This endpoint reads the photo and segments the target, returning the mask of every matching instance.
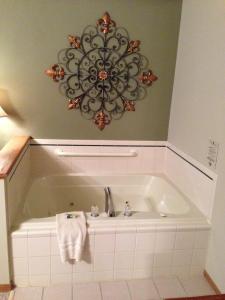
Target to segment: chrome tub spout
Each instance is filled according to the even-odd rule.
[[[105,211],[109,218],[110,217],[115,217],[115,212],[113,204],[111,192],[110,187],[106,187],[104,188],[105,194]]]

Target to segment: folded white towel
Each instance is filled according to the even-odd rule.
[[[60,253],[61,258],[62,262],[70,261],[73,260],[77,261],[81,260],[82,252],[84,246],[86,235],[86,220],[84,212],[72,212],[66,213],[57,214],[56,216],[57,236]],[[70,218],[66,218],[69,214]]]

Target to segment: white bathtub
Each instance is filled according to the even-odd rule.
[[[20,228],[55,228],[55,215],[58,213],[74,211],[85,211],[87,218],[88,226],[101,225],[105,226],[116,225],[136,224],[158,222],[182,222],[203,221],[205,219],[198,209],[192,204],[190,200],[181,193],[165,176],[144,174],[136,175],[94,175],[88,176],[86,175],[69,174],[63,175],[50,176],[36,179],[32,184],[27,194],[22,211],[15,225]],[[104,213],[105,199],[104,187],[110,186],[114,206],[116,213],[116,217],[110,218]],[[90,214],[91,205],[98,205],[100,213],[99,217],[93,218]],[[132,212],[132,216],[126,218],[123,214],[126,201],[129,201]]]
[[[28,191],[25,201],[11,234],[13,282],[18,286],[39,286],[63,283],[140,278],[148,278],[153,276],[178,275],[198,273],[202,273],[204,269],[208,237],[210,226],[206,219],[191,202],[167,179],[160,175],[117,175],[93,176],[68,174],[40,178],[35,180]],[[55,214],[73,210],[84,210],[87,216],[88,232],[82,261],[74,264],[61,264],[57,242]],[[110,186],[117,217],[106,217],[104,213],[104,186]],[[99,217],[94,218],[90,216],[90,205],[98,205],[101,213]],[[124,207],[126,200],[130,203],[132,210],[132,216],[126,218],[123,214]]]

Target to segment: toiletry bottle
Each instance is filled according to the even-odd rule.
[[[97,205],[95,205],[91,207],[91,216],[94,217],[98,217],[99,215],[99,209]]]
[[[126,201],[125,204],[124,212],[124,216],[127,216],[128,217],[132,215],[131,207],[130,206],[128,201]]]

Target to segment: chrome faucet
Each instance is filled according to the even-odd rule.
[[[104,188],[105,194],[105,212],[107,213],[108,217],[115,217],[115,212],[112,199],[110,187],[106,187]]]

